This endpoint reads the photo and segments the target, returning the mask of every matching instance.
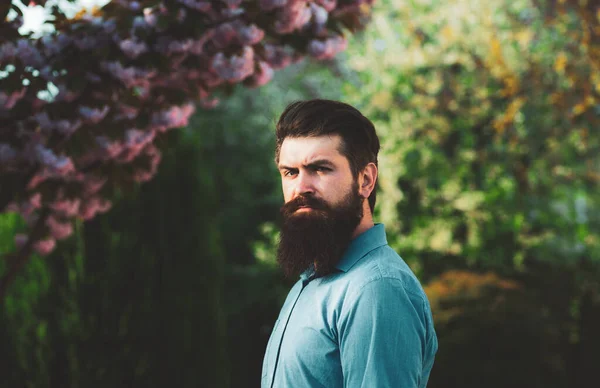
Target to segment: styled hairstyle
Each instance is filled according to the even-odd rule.
[[[286,138],[315,137],[330,135],[339,135],[342,140],[340,153],[346,157],[349,162],[354,179],[357,179],[359,173],[371,162],[378,166],[377,158],[380,147],[380,143],[373,124],[355,108],[345,103],[330,100],[318,99],[294,102],[288,105],[281,115],[276,126],[276,163],[278,163],[282,144]],[[368,199],[370,208],[373,214],[376,199],[377,184]]]

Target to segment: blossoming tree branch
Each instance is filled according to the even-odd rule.
[[[185,126],[196,105],[210,107],[217,103],[214,92],[229,89],[237,84],[255,88],[269,82],[275,71],[307,56],[322,60],[332,58],[346,47],[346,34],[364,27],[373,0],[114,0],[99,10],[69,20],[57,6],[52,7],[54,31],[37,39],[18,33],[23,19],[16,1],[0,4],[0,16],[4,22],[0,27],[0,212],[19,212],[29,226],[28,233],[15,236],[17,250],[6,257],[7,268],[0,282],[0,300],[5,294],[8,286],[33,252],[46,255],[54,249],[56,242],[72,235],[74,219],[88,220],[108,210],[115,191],[152,178],[161,159],[155,143],[157,136],[170,129]],[[46,1],[37,0],[28,5],[45,5]]]

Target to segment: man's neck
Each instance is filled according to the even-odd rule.
[[[363,206],[363,217],[358,225],[354,231],[352,237],[353,239],[373,227],[374,223],[371,211],[369,206],[368,201],[364,201]]]

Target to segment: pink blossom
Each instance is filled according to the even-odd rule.
[[[337,0],[315,0],[315,2],[323,7],[327,12],[331,12],[336,6],[337,4]]]
[[[130,119],[131,120],[135,118],[138,114],[139,110],[137,108],[129,106],[122,104],[117,105],[119,112],[115,117],[116,120],[120,120],[124,118]]]
[[[111,206],[111,202],[98,196],[94,196],[85,200],[82,204],[80,208],[80,217],[85,220],[92,219],[98,213],[103,213],[109,210]]]
[[[52,238],[48,238],[46,239],[40,240],[35,243],[33,247],[36,252],[40,255],[42,256],[46,256],[47,255],[53,251],[56,245],[56,241]]]
[[[214,97],[212,98],[206,98],[201,100],[200,102],[200,106],[205,109],[212,109],[216,107],[219,103],[220,102],[218,98]]]
[[[63,155],[59,156],[55,155],[51,149],[46,148],[40,144],[35,146],[35,155],[38,162],[43,165],[49,168],[49,170],[58,173],[62,174],[74,171],[74,166],[71,159],[68,157]]]
[[[86,175],[84,181],[84,187],[83,191],[85,195],[89,195],[97,193],[106,183],[109,180],[105,177],[101,177],[93,175]]]
[[[230,43],[234,41],[238,33],[237,29],[235,27],[234,23],[228,22],[229,23],[224,23],[218,26],[214,31],[215,31],[213,35],[212,40],[214,44],[217,49],[221,49],[227,47]]]
[[[172,106],[167,110],[153,114],[152,119],[152,125],[157,127],[160,131],[164,131],[166,128],[181,127],[187,126],[189,118],[194,111],[194,104],[187,104],[182,106]]]
[[[301,28],[309,22],[311,18],[311,9],[307,6],[307,2],[303,1],[297,1],[290,6],[283,8],[278,14],[278,19],[275,23],[275,30],[281,34],[287,34]]]
[[[258,70],[254,74],[251,79],[249,86],[253,87],[257,87],[262,86],[269,82],[272,78],[274,74],[273,70],[267,63],[263,61],[258,61]]]
[[[56,212],[66,217],[72,217],[78,214],[79,209],[82,201],[78,198],[73,198],[71,199],[66,199],[58,200],[50,204],[50,208]]]
[[[79,120],[72,121],[66,120],[62,120],[52,121],[49,117],[47,112],[43,111],[34,115],[34,119],[39,125],[41,130],[49,134],[54,131],[55,131],[64,136],[69,136],[77,130],[81,125],[81,121]]]
[[[154,140],[155,135],[155,131],[144,131],[136,129],[128,129],[125,134],[125,145],[129,147],[143,147]]]
[[[38,209],[41,208],[42,204],[41,202],[42,198],[41,193],[37,192],[39,193],[35,193],[29,198],[29,202],[34,208]]]
[[[50,233],[54,239],[58,240],[62,240],[70,236],[73,232],[73,228],[71,222],[58,220],[55,216],[51,216],[47,218],[46,224],[49,229]]]
[[[0,108],[12,109],[19,100],[22,99],[26,92],[26,88],[22,88],[19,90],[11,92],[13,93],[7,94],[0,90]]]
[[[105,159],[110,159],[115,157],[123,151],[123,144],[116,140],[112,141],[104,136],[99,136],[95,138],[97,146],[99,146],[103,153]]]

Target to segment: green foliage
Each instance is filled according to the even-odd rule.
[[[431,386],[550,386],[577,385],[594,375],[594,369],[585,360],[598,359],[598,351],[588,344],[600,341],[588,328],[598,324],[600,289],[600,195],[597,189],[600,161],[600,71],[592,43],[598,36],[598,30],[580,30],[586,14],[569,10],[552,15],[543,3],[505,1],[486,3],[470,0],[402,2],[383,1],[373,14],[372,27],[348,51],[350,67],[356,71],[361,82],[345,89],[347,98],[373,120],[381,138],[379,216],[388,229],[390,242],[431,288],[450,279],[460,280],[460,272],[448,272],[457,269],[494,272],[510,279],[520,279],[521,289],[473,296],[478,284],[465,283],[466,288],[447,292],[457,296],[432,305],[441,343],[438,359],[432,373]]]
[[[576,29],[576,15],[568,14],[556,24],[548,25],[541,16],[541,11],[527,1],[489,3],[458,1],[385,2],[374,14],[373,28],[366,32],[362,42],[349,48],[350,66],[357,70],[361,81],[358,87],[347,88],[348,95],[375,123],[382,138],[380,215],[396,237],[392,243],[416,265],[446,266],[442,262],[512,271],[525,269],[528,260],[541,260],[560,265],[575,265],[583,260],[597,261],[600,256],[598,212],[600,197],[596,189],[600,139],[597,133],[600,84],[600,72],[585,54],[586,46],[571,43],[573,37],[583,39]]]

